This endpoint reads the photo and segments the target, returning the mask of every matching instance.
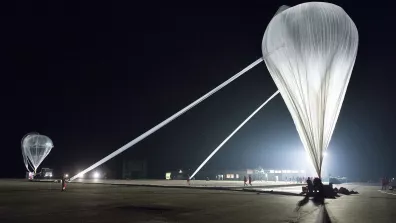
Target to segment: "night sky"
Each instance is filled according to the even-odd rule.
[[[2,35],[1,95],[2,107],[1,123],[2,135],[0,177],[23,177],[25,173],[19,140],[28,132],[36,131],[51,138],[55,146],[42,165],[60,171],[82,170],[146,131],[184,107],[262,56],[261,43],[266,26],[281,5],[295,6],[300,1],[265,1],[251,3],[244,1],[206,4],[188,1],[181,3],[131,3],[119,4],[112,1],[97,1],[72,5],[66,1],[35,2],[10,5],[3,18]],[[394,129],[396,125],[395,87],[396,39],[394,6],[377,1],[335,2],[352,17],[359,30],[359,49],[354,69],[325,163],[332,175],[342,175],[359,179],[377,179],[385,175],[395,175],[396,154]],[[138,158],[148,160],[149,177],[162,177],[165,171],[181,168],[196,168],[216,146],[265,100],[277,90],[263,62],[206,101],[132,148]],[[233,169],[258,167],[277,168],[299,167],[306,161],[301,143],[291,117],[281,97],[277,96],[222,148],[207,165],[207,169],[229,168]]]

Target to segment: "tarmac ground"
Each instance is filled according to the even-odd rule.
[[[342,195],[335,199],[326,199],[324,205],[318,204],[307,198],[298,195],[300,186],[281,186],[272,188],[270,193],[261,193],[239,190],[228,190],[204,188],[200,187],[190,188],[155,187],[134,185],[120,185],[80,183],[69,183],[65,192],[60,192],[60,183],[46,182],[29,182],[25,180],[0,180],[0,222],[54,222],[58,223],[69,222],[110,222],[114,223],[135,222],[159,223],[164,222],[250,222],[376,222],[395,222],[396,216],[396,193],[392,191],[381,191],[379,186],[369,185],[350,184],[342,185],[347,188],[356,190],[360,194],[348,195]],[[269,192],[267,188],[259,188],[258,190]],[[291,193],[287,195],[282,192]]]

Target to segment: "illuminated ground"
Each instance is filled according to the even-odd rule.
[[[58,223],[69,222],[110,222],[114,223],[133,222],[201,222],[297,222],[317,222],[318,218],[321,218],[322,206],[316,206],[311,202],[301,208],[299,212],[295,212],[296,204],[304,197],[269,194],[259,194],[251,192],[193,189],[129,186],[117,186],[97,184],[69,184],[67,192],[60,192],[60,185],[55,183],[27,182],[20,180],[0,180],[0,222],[54,222]],[[326,207],[333,222],[393,222],[396,217],[396,193],[390,192],[383,193],[378,191],[378,187],[366,186],[347,185],[347,187],[356,189],[361,193],[357,195],[343,196],[334,200],[326,200]],[[288,186],[288,190],[294,188]]]
[[[109,184],[122,185],[131,185],[152,186],[156,186],[179,187],[213,187],[211,188],[218,187],[238,188],[243,188],[243,181],[212,181],[198,180],[190,181],[190,185],[188,185],[186,180],[109,180],[97,179],[95,180],[91,179],[78,179],[74,182],[93,183]],[[272,181],[264,182],[266,181],[256,181],[251,184],[255,187],[265,187],[283,185],[292,185],[297,183],[295,183],[280,181],[276,182]]]

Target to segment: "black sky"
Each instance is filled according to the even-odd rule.
[[[28,132],[35,131],[48,136],[54,141],[55,147],[43,164],[56,169],[87,167],[171,115],[227,79],[261,56],[261,40],[267,24],[281,5],[297,5],[300,1],[258,1],[251,3],[244,1],[206,4],[187,1],[183,3],[143,3],[100,1],[72,4],[67,1],[50,1],[46,3],[34,1],[9,6],[3,17],[1,83],[2,113],[1,118],[2,136],[1,177],[17,177],[25,175],[19,140]],[[329,169],[334,174],[365,178],[372,178],[395,174],[394,161],[396,157],[394,129],[396,125],[395,84],[396,40],[394,6],[388,3],[356,1],[333,2],[344,8],[357,25],[359,32],[359,48],[356,62],[343,106],[329,150]],[[148,159],[151,178],[173,168],[195,168],[231,131],[277,89],[263,63],[209,99],[131,149],[140,152],[141,156]],[[278,168],[299,159],[295,154],[304,151],[291,118],[281,97],[277,97],[242,129],[208,164],[208,168],[242,168],[260,166]]]

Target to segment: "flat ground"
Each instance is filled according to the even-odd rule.
[[[85,184],[75,183],[69,184],[66,192],[60,192],[60,185],[55,183],[41,182],[28,182],[21,180],[0,180],[0,222],[54,222],[58,223],[69,222],[109,222],[113,223],[134,222],[148,222],[152,223],[169,222],[258,222],[318,222],[326,216],[325,208],[332,222],[376,222],[395,222],[396,216],[396,194],[390,191],[384,192],[378,191],[378,186],[346,185],[350,189],[355,188],[361,194],[338,197],[340,198],[326,200],[325,206],[317,206],[310,201],[296,212],[296,204],[304,198],[300,196],[289,196],[276,194],[235,191],[196,189],[198,188],[172,188],[129,186],[121,186],[98,184]],[[298,188],[281,188],[278,190],[297,190]]]
[[[119,185],[127,185],[156,186],[161,185],[159,186],[174,187],[184,187],[188,186],[187,181],[185,180],[118,180],[96,179],[76,179],[75,182],[90,183],[108,184]],[[219,187],[238,188],[243,188],[243,181],[224,181],[226,180],[218,181],[214,180],[210,181],[200,180],[191,180],[189,187]],[[266,187],[284,185],[289,185],[296,184],[295,182],[291,182],[279,181],[278,182],[272,181],[255,181],[252,186],[259,187]]]

